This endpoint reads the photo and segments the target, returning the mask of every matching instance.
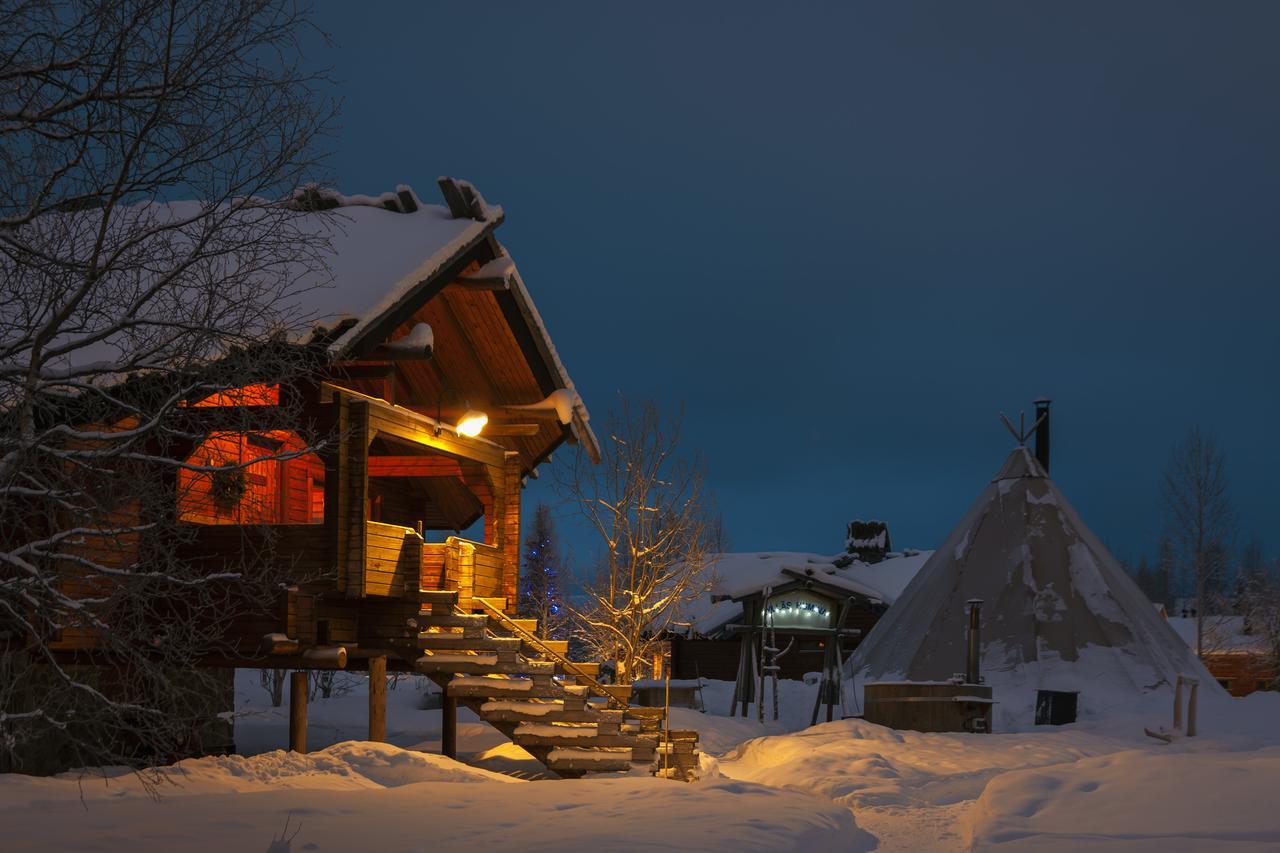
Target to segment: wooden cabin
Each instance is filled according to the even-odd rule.
[[[1264,637],[1252,627],[1244,617],[1233,615],[1213,615],[1204,617],[1203,651],[1201,659],[1209,673],[1233,697],[1243,697],[1258,691],[1276,690],[1280,682],[1280,670],[1277,666],[1274,651],[1268,645]],[[1196,648],[1196,618],[1189,616],[1165,616],[1168,623],[1193,652]]]
[[[680,679],[706,678],[733,681],[738,678],[744,637],[752,636],[749,630],[764,625],[766,611],[781,648],[791,648],[778,662],[780,678],[797,680],[822,669],[831,630],[844,630],[840,649],[845,656],[858,646],[932,552],[908,551],[877,554],[874,564],[844,554],[836,557],[798,552],[767,552],[718,555],[714,564],[716,582],[707,600],[694,603],[683,611],[684,627],[671,638],[671,673]],[[835,624],[842,608],[845,614],[843,624]]]
[[[539,640],[531,620],[514,618],[520,565],[521,487],[562,444],[575,445],[597,462],[600,452],[587,415],[516,267],[494,235],[504,216],[466,182],[441,178],[444,206],[425,205],[406,187],[375,200],[311,191],[300,198],[307,211],[336,208],[323,224],[334,247],[331,284],[310,292],[318,323],[301,346],[314,356],[307,371],[280,383],[248,385],[182,404],[184,434],[196,436],[175,453],[191,465],[173,477],[171,507],[179,529],[175,542],[135,542],[116,557],[145,563],[145,548],[175,548],[180,559],[215,572],[254,562],[271,564],[284,579],[272,599],[231,618],[220,653],[208,666],[293,669],[290,746],[305,752],[306,669],[343,667],[370,671],[370,739],[380,740],[385,726],[385,670],[410,670],[428,675],[446,689],[445,752],[453,751],[457,702],[467,705],[563,776],[594,770],[620,770],[664,756],[655,772],[686,779],[696,768],[696,733],[659,731],[662,714],[628,707],[627,694],[596,682],[598,664],[569,661],[566,641]],[[55,643],[58,654],[91,660],[95,636],[69,631]]]
[[[270,615],[236,622],[230,637],[229,665],[242,658],[259,664],[268,637],[285,638],[281,663],[302,664],[312,651],[342,647],[352,661],[387,652],[415,637],[421,590],[457,590],[464,610],[472,597],[500,598],[514,608],[519,568],[521,486],[562,443],[581,445],[594,460],[599,451],[586,412],[513,263],[494,235],[504,216],[465,182],[441,179],[446,206],[424,205],[405,187],[390,205],[346,204],[341,196],[320,197],[318,207],[340,206],[332,231],[334,283],[314,291],[320,319],[307,345],[323,354],[314,371],[283,384],[250,386],[191,402],[190,424],[207,435],[185,454],[192,466],[223,471],[184,470],[176,477],[175,509],[188,534],[180,538],[181,557],[215,566],[252,550],[288,567],[292,583]],[[247,413],[274,428],[240,432],[225,426]],[[475,411],[487,416],[487,423],[473,436],[459,422]],[[61,648],[92,647],[93,637],[68,636]],[[295,427],[272,416],[272,408],[299,419]]]
[[[773,628],[777,646],[785,651],[777,662],[779,678],[801,680],[806,674],[822,670],[829,642],[840,632],[842,653],[846,655],[858,644],[887,608],[881,599],[829,579],[826,575],[797,567],[782,569],[782,576],[774,584],[749,591],[729,600],[740,607],[732,619],[719,626],[709,627],[708,634],[696,638],[674,637],[671,643],[671,670],[675,678],[688,679],[700,677],[731,681],[737,680],[743,645],[760,643],[759,628],[767,624]],[[836,624],[843,612],[843,622]],[[758,651],[755,666],[759,664]]]

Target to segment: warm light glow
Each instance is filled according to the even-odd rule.
[[[475,410],[468,410],[457,423],[455,429],[457,434],[468,437],[474,437],[479,435],[489,420],[485,413]]]

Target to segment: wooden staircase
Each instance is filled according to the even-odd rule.
[[[577,777],[586,772],[629,770],[644,766],[656,775],[689,781],[697,777],[697,732],[667,730],[664,708],[630,707],[629,688],[598,683],[599,664],[569,661],[567,641],[542,640],[536,636],[536,620],[514,618],[504,613],[506,599],[474,598],[469,601],[474,613],[460,612],[457,591],[421,591],[422,606],[416,626],[419,633],[412,653],[415,668],[431,678],[457,700],[562,777]]]

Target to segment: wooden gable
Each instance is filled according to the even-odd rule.
[[[397,302],[380,310],[379,316],[363,320],[358,334],[347,336],[336,355],[330,381],[388,401],[449,424],[455,423],[468,406],[484,412],[490,420],[481,436],[518,455],[522,473],[532,473],[561,443],[583,441],[593,458],[599,454],[580,402],[576,404],[571,424],[562,424],[553,408],[535,411],[506,408],[539,404],[568,382],[511,263],[499,264],[502,274],[484,275],[486,266],[507,256],[492,231],[501,220],[500,214],[471,242],[440,264],[438,272],[409,290]],[[432,329],[433,345],[429,358],[388,358],[386,345],[406,337],[422,323]],[[481,216],[491,207],[467,205],[454,212],[461,216]],[[442,188],[458,185],[442,178]]]

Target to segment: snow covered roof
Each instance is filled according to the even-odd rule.
[[[932,552],[910,551],[891,552],[881,561],[871,564],[855,560],[843,568],[837,567],[834,560],[844,555],[822,555],[804,552],[761,552],[717,554],[713,568],[716,580],[708,597],[683,607],[680,620],[689,622],[695,634],[708,634],[738,617],[743,611],[739,599],[760,592],[766,587],[777,588],[797,581],[796,576],[787,571],[811,575],[815,581],[888,604],[893,602]]]
[[[1021,446],[1011,452],[994,479],[852,655],[847,670],[871,680],[940,680],[964,669],[967,599],[983,599],[981,668],[986,681],[1008,697],[1015,692],[1042,689],[1083,691],[1085,705],[1101,696],[1134,696],[1170,686],[1179,674],[1208,676],[1200,663],[1077,514],[1029,451]]]
[[[1266,653],[1266,647],[1264,639],[1256,633],[1245,633],[1244,619],[1240,616],[1223,615],[1225,616],[1205,616],[1203,630],[1203,648],[1206,654],[1213,653]],[[1191,650],[1196,648],[1197,619],[1188,617],[1168,617],[1167,622]]]
[[[599,443],[590,426],[588,412],[552,342],[547,329],[515,264],[491,235],[504,218],[503,208],[486,203],[477,190],[466,182],[441,177],[440,186],[447,199],[461,190],[471,201],[460,210],[457,199],[448,206],[424,204],[407,185],[377,197],[343,195],[324,190],[325,215],[316,215],[312,233],[322,233],[332,247],[326,257],[332,281],[315,280],[315,288],[307,292],[307,306],[314,321],[323,328],[339,330],[326,345],[333,359],[360,357],[374,344],[386,343],[389,333],[430,298],[456,279],[501,279],[532,344],[555,386],[546,399],[567,397],[569,404],[560,419],[595,459],[599,457]],[[501,252],[468,275],[460,275],[460,265],[485,243]],[[503,313],[504,322],[519,322]]]
[[[339,210],[315,217],[314,233],[324,234],[332,247],[326,257],[333,283],[322,283],[308,294],[307,304],[317,323],[330,328],[343,318],[357,321],[328,344],[330,354],[342,358],[375,322],[390,313],[418,288],[426,285],[502,220],[502,208],[494,208],[492,222],[454,217],[448,207],[419,203],[413,212],[399,212],[363,203],[363,197],[334,196],[340,200]]]

